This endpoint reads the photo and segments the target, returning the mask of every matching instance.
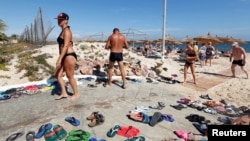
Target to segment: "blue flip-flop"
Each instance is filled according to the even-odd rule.
[[[50,130],[51,129],[53,125],[51,123],[47,123],[46,125],[45,123],[45,128],[46,130]]]
[[[118,125],[116,125],[108,131],[107,134],[108,137],[114,137],[119,129],[120,129],[120,126]]]
[[[89,141],[97,141],[97,139],[93,137],[88,140]]]
[[[35,136],[36,139],[40,138],[44,135],[46,130],[46,126],[45,125],[41,125],[38,131]]]
[[[8,94],[0,94],[0,100],[7,100],[11,98],[12,97]]]
[[[74,117],[71,117],[69,116],[65,118],[65,122],[66,121],[73,125],[74,126],[79,126],[80,125],[80,121]]]
[[[52,128],[52,124],[50,123],[46,123],[48,124],[45,124],[41,126],[40,127],[38,131],[35,136],[35,138],[40,138],[44,135],[46,131],[51,129]]]

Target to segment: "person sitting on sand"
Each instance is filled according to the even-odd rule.
[[[189,67],[190,67],[194,82],[194,84],[198,84],[196,82],[195,70],[195,66],[194,66],[196,59],[197,61],[198,56],[197,52],[193,49],[192,44],[189,42],[187,42],[186,45],[186,52],[185,50],[186,59],[184,67],[184,82],[182,83],[185,83],[187,78],[187,72]]]
[[[73,49],[72,34],[72,33],[69,26],[68,25],[69,16],[65,13],[61,13],[57,16],[58,24],[62,30],[57,39],[57,41],[59,45],[59,56],[56,63],[56,69],[55,76],[59,84],[61,89],[61,93],[59,97],[55,99],[58,100],[64,98],[66,98],[68,95],[66,91],[64,80],[62,78],[64,72],[65,72],[71,86],[73,90],[73,95],[70,99],[70,100],[74,100],[80,96],[78,92],[76,80],[75,81],[74,75],[75,67],[77,63],[77,58],[76,54]]]
[[[230,58],[230,62],[232,61],[231,70],[234,78],[235,76],[235,68],[238,64],[240,66],[242,71],[246,74],[248,80],[248,72],[246,71],[244,67],[246,63],[246,54],[244,48],[243,48],[238,45],[238,42],[234,42],[232,45],[232,52]],[[233,58],[233,62],[232,59],[232,57]]]
[[[108,85],[111,85],[112,81],[112,76],[114,65],[115,62],[117,61],[121,74],[121,75],[123,82],[122,88],[124,89],[126,88],[125,83],[126,80],[124,67],[123,62],[123,48],[128,49],[129,47],[126,39],[124,35],[121,34],[118,28],[114,28],[113,30],[113,34],[109,36],[109,37],[106,43],[105,48],[106,49],[110,49],[109,65],[108,68]],[[106,87],[106,84],[105,85]]]

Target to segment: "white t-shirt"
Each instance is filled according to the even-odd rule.
[[[200,46],[199,53],[203,54],[207,53],[206,52],[207,47],[206,46],[202,46],[201,48]]]

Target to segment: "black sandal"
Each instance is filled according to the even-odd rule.
[[[180,110],[184,108],[188,108],[182,104],[177,104],[179,105],[169,105],[172,107],[178,110]]]
[[[200,95],[200,98],[211,100],[212,100],[211,96],[210,98],[208,94],[204,94],[206,95]]]
[[[98,85],[88,84],[87,86],[92,88],[96,88],[97,86]]]

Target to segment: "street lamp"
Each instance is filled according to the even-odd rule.
[[[166,10],[167,0],[163,0],[164,2],[163,18],[163,27],[162,42],[162,59],[161,57],[162,61],[163,62],[164,62],[164,58],[165,44],[165,36],[166,32],[165,34],[166,24]]]

